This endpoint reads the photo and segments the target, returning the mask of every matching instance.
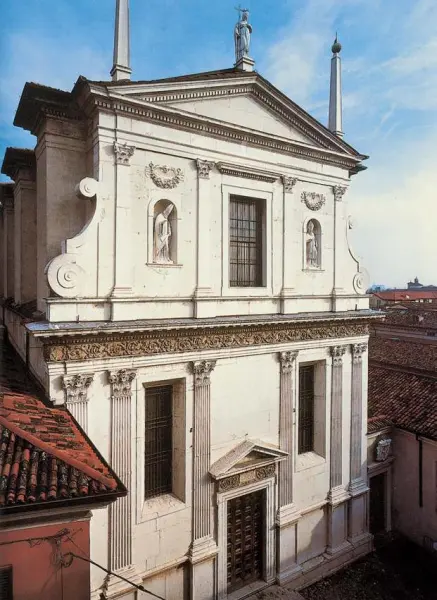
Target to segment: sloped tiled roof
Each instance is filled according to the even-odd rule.
[[[403,371],[389,366],[377,365],[370,363],[369,370],[368,405],[369,429],[373,428],[378,420],[386,424],[388,420],[395,426],[432,439],[437,440],[437,371],[434,376],[418,374]]]
[[[0,342],[0,507],[5,508],[19,505],[47,503],[51,501],[69,500],[76,502],[85,499],[98,502],[105,496],[109,499],[126,494],[126,489],[69,412],[63,407],[54,407],[47,405],[27,378],[19,359],[7,344]]]
[[[388,364],[409,369],[416,369],[422,371],[428,371],[437,375],[437,345],[431,343],[427,344],[418,342],[414,342],[407,339],[400,339],[378,336],[371,336],[369,342],[369,359],[374,362]]]

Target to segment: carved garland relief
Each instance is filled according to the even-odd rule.
[[[146,175],[149,175],[155,185],[161,188],[168,189],[175,188],[178,184],[184,180],[184,174],[182,169],[165,165],[160,165],[150,162],[149,166],[146,169]]]
[[[232,489],[245,486],[257,481],[260,481],[269,477],[272,477],[275,473],[275,464],[271,464],[269,465],[238,474],[235,474],[218,481],[218,492],[226,492]]]
[[[168,353],[179,353],[211,349],[233,348],[274,344],[296,341],[350,337],[368,334],[368,324],[341,324],[309,327],[311,326],[284,325],[278,326],[267,326],[247,327],[236,329],[218,328],[214,330],[202,328],[185,331],[170,331],[150,332],[133,334],[98,337],[54,339],[47,341],[44,347],[44,356],[46,361],[68,361],[129,356],[141,356]]]
[[[303,191],[301,195],[301,199],[310,210],[315,211],[319,210],[326,202],[326,197],[322,194],[314,192],[307,192]]]

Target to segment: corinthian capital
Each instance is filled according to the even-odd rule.
[[[340,366],[342,365],[343,357],[346,351],[347,347],[348,346],[334,346],[330,348],[330,352],[332,357],[333,362],[333,366]]]
[[[77,374],[69,376],[63,376],[62,385],[66,395],[66,402],[79,402],[87,400],[87,390],[93,380],[94,374]]]
[[[279,359],[281,367],[281,373],[285,374],[291,372],[295,361],[299,351],[285,351],[279,353]]]
[[[130,146],[126,143],[122,144],[117,142],[114,142],[113,146],[116,164],[124,165],[128,167],[130,163],[130,159],[134,153],[135,149],[135,146]]]
[[[366,352],[367,348],[367,344],[365,343],[360,343],[356,344],[352,344],[352,350],[353,362],[356,364],[361,363],[363,354]]]
[[[209,179],[210,171],[213,166],[214,166],[214,162],[200,159],[196,159],[196,164],[198,172],[198,177],[201,178],[205,179]]]
[[[132,382],[136,375],[136,371],[122,369],[117,371],[112,372],[108,371],[108,380],[112,387],[112,397],[130,396],[132,393]]]
[[[192,369],[194,376],[194,381],[196,386],[202,385],[206,385],[210,383],[210,375],[214,368],[215,368],[216,362],[215,360],[206,360],[202,361],[192,362]]]
[[[294,177],[284,176],[282,176],[282,179],[284,187],[285,192],[290,193],[292,193],[294,187],[298,180]]]
[[[332,190],[333,190],[334,197],[335,201],[341,201],[343,196],[346,191],[347,188],[342,186],[333,186]]]

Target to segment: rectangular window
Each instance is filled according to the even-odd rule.
[[[315,365],[309,365],[305,366],[301,366],[299,370],[299,413],[298,417],[299,421],[298,432],[298,454],[314,451],[314,428],[315,406],[315,387],[314,385],[315,379],[314,375],[315,371]]]
[[[12,566],[0,567],[0,600],[13,600],[13,589]]]
[[[173,390],[172,386],[163,386],[159,387],[146,388],[145,409],[145,499],[172,492],[172,452],[173,448],[172,433],[172,402]]]
[[[230,282],[230,287],[259,287],[263,285],[263,210],[264,204],[262,200],[231,195],[230,200],[229,238]]]

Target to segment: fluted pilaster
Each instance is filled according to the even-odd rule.
[[[343,377],[343,357],[346,351],[347,346],[336,346],[330,348],[332,359],[332,382],[331,405],[331,441],[330,464],[330,479],[331,497],[334,489],[342,485],[342,417],[343,387],[342,383]]]
[[[132,565],[132,527],[131,498],[130,493],[132,489],[131,462],[131,441],[132,437],[131,414],[132,382],[136,375],[135,371],[122,370],[107,373],[111,389],[111,465],[129,491],[127,496],[119,499],[110,506],[110,567],[113,572]]]
[[[279,436],[280,448],[288,453],[287,458],[279,463],[279,507],[290,505],[293,501],[292,457],[293,439],[293,387],[295,361],[299,351],[288,351],[279,353],[280,371],[280,423]]]
[[[209,473],[210,463],[211,431],[210,412],[210,375],[217,362],[213,360],[192,362],[192,369],[194,376],[194,422],[193,445],[194,454],[193,463],[193,544],[197,541],[211,536],[211,485]]]
[[[362,405],[363,401],[362,394],[362,384],[363,380],[362,365],[362,358],[367,349],[367,343],[360,343],[351,345],[352,355],[352,380],[351,403],[351,450],[350,473],[350,487],[352,492],[356,486],[364,483],[362,473],[362,430],[363,424]]]
[[[65,392],[67,408],[85,432],[88,430],[88,389],[92,382],[95,374],[89,373],[87,374],[77,374],[69,376],[65,375],[62,380],[62,385]]]

